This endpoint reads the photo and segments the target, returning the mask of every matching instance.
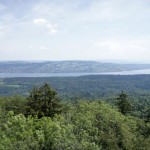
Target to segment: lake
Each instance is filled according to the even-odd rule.
[[[129,71],[115,72],[99,73],[0,73],[0,78],[4,78],[19,77],[68,77],[75,76],[73,77],[88,75],[131,75],[146,74],[150,74],[150,69],[144,69],[142,70],[135,70]]]

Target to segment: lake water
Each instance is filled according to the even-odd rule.
[[[150,74],[150,69],[144,69],[142,70],[135,70],[129,71],[115,72],[99,73],[0,73],[0,78],[4,78],[19,77],[68,77],[75,76],[73,77],[88,75],[131,75],[146,74]]]

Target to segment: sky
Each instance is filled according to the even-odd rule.
[[[115,61],[138,62],[146,62],[150,63],[150,0],[0,0],[0,61],[7,60],[93,60],[108,61],[112,60]]]

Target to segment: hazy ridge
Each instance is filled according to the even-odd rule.
[[[54,61],[36,62],[31,62],[23,61],[25,62],[17,61],[10,61],[6,62],[0,62],[0,73],[98,73],[107,72],[126,71],[135,70],[146,69],[150,69],[150,64],[126,64],[108,63],[103,63],[95,61]]]

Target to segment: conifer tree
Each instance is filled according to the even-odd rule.
[[[127,93],[126,95],[122,90],[122,92],[117,99],[117,106],[120,112],[125,115],[126,114],[130,112],[131,110],[131,105],[128,99]]]
[[[56,114],[61,113],[61,106],[60,99],[58,99],[57,94],[58,93],[54,90],[46,83],[41,87],[34,87],[30,94],[28,98],[27,107],[27,115],[33,115],[31,116],[37,115],[39,119],[40,118],[44,116],[51,117],[52,117]]]

